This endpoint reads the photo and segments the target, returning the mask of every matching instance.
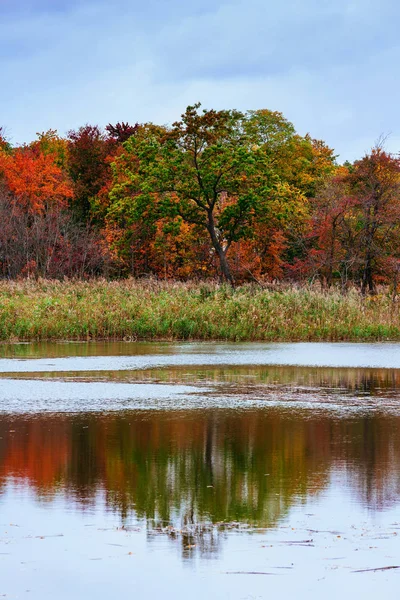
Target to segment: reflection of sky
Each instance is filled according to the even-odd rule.
[[[58,128],[61,133],[88,122],[104,125],[118,120],[168,122],[175,120],[187,104],[200,100],[206,107],[265,108],[283,111],[303,134],[307,132],[324,139],[340,153],[342,158],[355,158],[369,148],[381,133],[393,133],[387,145],[397,151],[400,140],[397,104],[399,82],[394,75],[399,61],[398,28],[400,5],[396,0],[339,0],[332,2],[317,0],[289,0],[279,3],[262,0],[232,0],[225,2],[170,0],[151,0],[147,2],[91,0],[2,0],[0,4],[0,69],[2,77],[0,100],[1,119],[15,142],[31,140],[37,131]]]
[[[36,381],[22,380],[5,380],[0,381],[0,413],[22,413],[63,412],[116,411],[135,408],[139,409],[164,407],[179,402],[181,396],[197,390],[186,386],[178,386],[151,384],[126,384],[93,382],[89,383]],[[185,398],[180,401],[185,403]]]
[[[174,366],[215,365],[272,365],[382,368],[400,369],[400,344],[315,343],[286,343],[264,344],[254,343],[241,344],[206,343],[202,344],[170,344],[171,355],[167,353],[166,345],[162,345],[165,354],[152,353],[152,347],[148,344],[148,354],[135,354],[135,344],[132,345],[132,355],[118,356],[102,356],[30,359],[26,360],[14,359],[0,359],[0,373],[10,373],[84,371],[114,371]]]
[[[151,383],[113,383],[106,381],[76,381],[42,380],[39,376],[38,380],[20,379],[0,379],[0,414],[83,413],[98,412],[188,410],[205,410],[214,409],[244,410],[259,409],[267,411],[276,409],[283,410],[288,414],[297,414],[300,410],[305,414],[309,411],[314,414],[331,414],[338,418],[371,416],[375,413],[398,416],[400,412],[398,389],[387,387],[370,389],[369,384],[362,390],[343,379],[341,385],[349,384],[348,389],[344,387],[337,389],[332,381],[329,387],[318,386],[317,381],[308,386],[300,384],[284,385],[277,384],[249,386],[244,382],[235,385],[218,381],[208,382],[207,386]],[[58,377],[63,378],[61,372]]]

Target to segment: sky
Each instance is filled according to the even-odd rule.
[[[386,149],[397,153],[400,149],[400,80],[399,76],[400,54],[400,2],[395,0],[234,0],[224,2],[210,0],[0,0],[0,120],[13,144],[31,141],[38,132],[56,128],[61,135],[86,123],[104,125],[121,121],[169,124],[178,119],[188,105],[200,101],[204,108],[268,109],[281,111],[299,133],[325,140],[339,156],[339,161],[354,160],[363,156],[382,135],[387,136]]]

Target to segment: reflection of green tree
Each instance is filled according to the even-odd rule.
[[[398,502],[400,495],[400,459],[399,418],[389,416],[381,418],[371,415],[342,424],[341,435],[342,443],[337,445],[337,454],[345,468],[349,483],[356,491],[361,503],[371,509],[383,509],[389,507]],[[344,438],[348,443],[343,443]]]
[[[0,346],[0,357],[5,358],[58,358],[65,357],[96,356],[141,355],[151,355],[155,353],[174,353],[174,346],[165,342],[157,342],[157,348],[154,347],[154,343],[144,342],[134,342],[128,343],[121,341],[98,341],[89,343],[75,342],[45,342],[18,343],[2,343]]]
[[[96,493],[104,491],[108,507],[120,514],[124,523],[129,524],[131,516],[147,520],[149,531],[163,530],[173,534],[182,529],[182,545],[201,544],[207,549],[218,546],[218,531],[234,522],[262,527],[272,526],[285,516],[293,505],[303,502],[327,486],[331,471],[339,468],[344,478],[348,474],[347,485],[356,492],[362,502],[376,508],[396,503],[400,495],[400,455],[399,418],[376,414],[335,420],[326,415],[307,412],[286,413],[281,409],[235,411],[229,410],[133,413],[100,415],[20,417],[4,418],[0,423],[0,489],[9,476],[29,481],[42,499],[60,489],[83,506],[96,500]]]
[[[304,427],[304,423],[275,417],[261,418],[258,414],[229,416],[229,414],[210,413],[204,416],[171,418],[164,414],[133,421],[118,417],[101,421],[91,420],[87,430],[77,423],[73,428],[73,457],[68,476],[79,490],[85,480],[85,492],[91,494],[101,471],[108,502],[126,518],[133,508],[139,517],[166,524],[177,521],[194,524],[204,520],[209,522],[238,521],[268,526],[284,515],[295,499],[304,498],[325,484],[329,467],[324,454],[310,453],[312,427]]]

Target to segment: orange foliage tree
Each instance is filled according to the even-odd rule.
[[[66,207],[69,199],[73,196],[72,188],[64,172],[55,162],[53,154],[45,154],[36,148],[23,147],[15,150],[11,153],[0,152],[0,173],[6,186],[15,198],[17,206],[33,213],[41,213],[47,209],[59,207]]]

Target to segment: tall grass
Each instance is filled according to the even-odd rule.
[[[245,341],[249,340],[283,341],[342,340],[400,340],[400,306],[393,302],[388,293],[364,299],[354,290],[343,296],[337,291],[322,292],[311,288],[291,288],[281,291],[267,290],[251,286],[243,286],[235,289],[210,283],[168,283],[130,280],[114,282],[99,280],[85,282],[28,281],[0,282],[0,340],[9,342],[54,339],[86,340],[93,339],[173,340],[184,339]]]

